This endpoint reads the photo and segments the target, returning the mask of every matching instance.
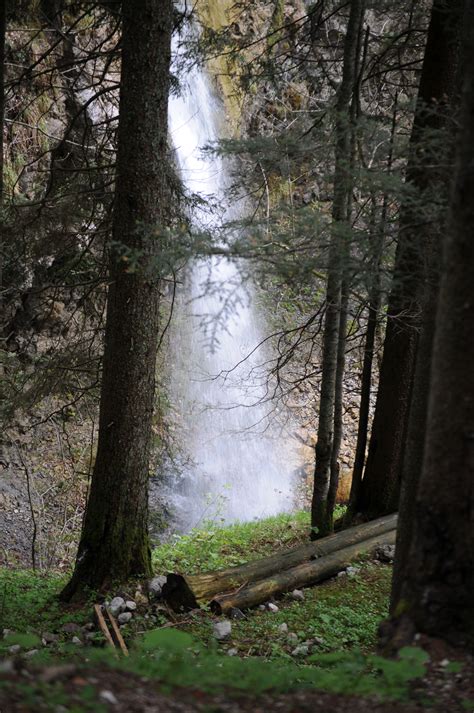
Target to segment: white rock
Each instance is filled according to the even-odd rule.
[[[116,597],[112,599],[110,604],[109,609],[112,615],[116,616],[125,610],[125,605],[126,607],[125,600],[121,597]]]
[[[298,646],[291,652],[291,655],[296,657],[308,655],[309,651],[309,646],[302,644]]]
[[[228,648],[227,655],[230,656],[237,656],[238,654],[238,650],[235,648],[230,648],[229,650]]]
[[[213,626],[213,632],[216,639],[220,641],[226,640],[231,637],[232,629],[232,625],[229,620],[226,620],[215,623]]]
[[[15,645],[10,646],[8,650],[10,651],[8,652],[14,655],[18,654],[21,650],[21,645],[17,644],[13,644]]]
[[[284,634],[288,633],[288,627],[287,623],[281,623],[283,624],[279,625],[278,630],[279,632]]]
[[[118,701],[116,697],[111,691],[107,690],[104,690],[100,692],[99,696],[101,700],[105,702],[113,705],[117,705]]]
[[[351,577],[351,578],[356,576],[359,572],[360,571],[360,567],[358,567],[350,566],[346,568],[346,572],[347,576]]]
[[[24,656],[28,658],[30,658],[34,656],[34,655],[38,653],[38,649],[33,649],[26,652],[25,652]]]
[[[81,646],[82,644],[81,638],[80,640],[79,637],[75,636],[72,639],[72,643],[77,646]]]
[[[163,575],[160,575],[153,578],[148,584],[148,589],[151,599],[157,599],[161,598],[163,586],[167,583],[167,577]]]
[[[275,613],[276,613],[279,611],[279,607],[275,604],[271,602],[270,601],[267,605],[267,609],[272,612]]]
[[[290,632],[287,637],[289,642],[292,643],[297,643],[299,639],[298,638],[297,634],[293,632]]]
[[[131,611],[131,612],[136,610],[137,609],[137,605],[134,601],[130,600],[129,600],[125,602],[126,610]]]
[[[119,614],[118,619],[119,624],[126,624],[132,619],[132,615],[131,612],[124,612]]]
[[[347,576],[347,573],[344,569],[344,571],[339,572],[337,576],[338,578],[342,578]]]
[[[305,597],[303,591],[296,589],[290,593],[290,598],[295,601],[304,601]]]

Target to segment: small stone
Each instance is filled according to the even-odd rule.
[[[88,631],[90,632],[95,630],[95,624],[92,622],[88,622],[82,627],[84,631]]]
[[[291,655],[296,657],[307,656],[309,652],[309,646],[307,645],[302,644],[298,646],[291,652]]]
[[[229,639],[231,637],[232,627],[230,620],[225,620],[215,623],[213,626],[213,631],[214,635],[217,640],[222,641]]]
[[[125,601],[122,597],[116,597],[112,599],[109,607],[110,613],[114,616],[116,616],[123,612],[126,606]]]
[[[313,643],[320,646],[323,645],[324,645],[325,642],[323,638],[319,637],[315,637],[313,640]]]
[[[239,608],[233,607],[229,609],[229,617],[232,619],[237,620],[241,620],[246,619],[246,616]]]
[[[163,575],[160,575],[153,578],[148,584],[148,589],[149,595],[151,599],[160,599],[162,595],[162,590],[167,581],[167,577]]]
[[[130,612],[123,612],[119,614],[118,619],[119,624],[124,625],[122,624],[127,624],[132,618],[132,613]]]
[[[59,637],[58,635],[50,632],[43,632],[41,636],[43,645],[46,645],[54,643],[58,641]]]
[[[228,648],[227,655],[230,656],[237,656],[238,654],[238,650],[235,648],[230,648],[229,650]]]
[[[267,609],[272,612],[275,613],[276,613],[279,611],[279,607],[275,604],[271,602],[270,601],[267,605]]]
[[[278,631],[283,634],[287,634],[288,632],[288,627],[287,623],[283,623],[278,627]]]
[[[3,638],[6,638],[13,633],[13,631],[7,628],[4,628],[2,634],[3,632]]]
[[[25,657],[30,658],[37,654],[38,653],[38,649],[34,649],[27,651],[24,655]]]
[[[146,596],[139,590],[137,590],[134,595],[134,600],[138,607],[139,606],[144,606],[148,605],[148,600]]]
[[[137,609],[137,605],[135,601],[131,600],[127,600],[125,604],[126,610],[130,611],[131,612],[135,611]]]
[[[305,597],[303,591],[296,589],[295,589],[289,595],[292,600],[297,601],[304,601]]]
[[[445,667],[449,666],[450,660],[446,658],[442,660],[441,660],[439,665],[444,668]]]
[[[356,576],[359,572],[360,571],[360,567],[359,567],[350,566],[346,568],[346,573],[348,577],[352,578]]]
[[[75,635],[72,639],[72,643],[77,646],[82,646],[82,642],[80,638],[76,636]]]
[[[68,622],[61,627],[61,631],[65,633],[72,634],[74,634],[81,631],[81,627],[77,624],[73,622]]]
[[[13,660],[9,659],[5,659],[1,661],[0,662],[0,673],[9,674],[14,672],[15,668],[15,664]]]
[[[288,633],[288,641],[291,643],[297,643],[299,639],[298,638],[297,634],[293,632],[289,632],[291,633]]]
[[[113,705],[117,705],[118,701],[115,695],[111,691],[107,690],[102,690],[99,694],[100,699],[104,702]]]
[[[342,578],[347,576],[347,572],[345,570],[340,572],[337,575],[338,578]]]
[[[258,606],[258,610],[262,611],[266,611],[266,606],[262,604]]]
[[[10,646],[8,650],[12,655],[14,655],[18,654],[21,650],[21,645],[17,644],[13,644],[15,645]]]
[[[393,563],[395,556],[395,545],[384,544],[377,547],[375,551],[375,556],[380,562],[387,563]]]

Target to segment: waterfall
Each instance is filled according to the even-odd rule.
[[[253,288],[242,284],[240,262],[220,257],[194,260],[178,300],[167,360],[171,365],[169,396],[171,407],[177,417],[177,430],[182,452],[178,468],[175,460],[168,475],[168,495],[179,531],[188,530],[208,519],[221,522],[247,521],[291,510],[294,506],[293,474],[297,465],[286,416],[287,431],[283,430],[275,416],[275,404],[266,400],[267,376],[263,364],[268,356],[263,348],[252,351],[265,339],[264,319],[256,307]],[[224,110],[205,70],[195,66],[182,78],[180,94],[170,98],[169,115],[170,133],[182,178],[187,190],[223,207],[212,212],[205,207],[197,207],[192,213],[192,222],[196,229],[218,227],[222,222],[237,217],[236,208],[226,204],[226,190],[230,182],[229,161],[201,151],[202,147],[213,143],[219,138]]]

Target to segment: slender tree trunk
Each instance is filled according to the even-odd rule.
[[[398,593],[393,602],[392,609],[399,625],[409,632],[420,631],[443,638],[458,645],[466,645],[474,652],[474,387],[472,375],[474,359],[474,242],[472,238],[474,227],[474,65],[474,2],[468,0],[464,27],[468,29],[465,47],[466,53],[465,84],[462,125],[458,154],[458,164],[452,202],[450,224],[445,242],[443,271],[437,312],[423,466],[416,497],[415,518],[409,552],[397,552]]]
[[[336,395],[341,312],[344,246],[348,229],[347,221],[348,193],[351,189],[350,161],[351,147],[351,132],[350,109],[357,73],[357,61],[360,33],[364,12],[364,0],[352,0],[345,41],[343,64],[343,75],[337,102],[334,195],[332,218],[332,232],[329,256],[326,296],[326,309],[323,340],[321,388],[314,482],[311,516],[312,538],[332,532],[333,519],[328,500],[330,487],[334,442],[334,422],[336,406]]]
[[[439,213],[433,216],[433,207],[437,202],[440,173],[432,168],[433,160],[437,163],[444,152],[445,145],[449,145],[450,134],[441,134],[440,117],[445,116],[442,107],[446,105],[446,97],[452,96],[455,79],[453,75],[453,56],[457,55],[456,43],[449,40],[460,0],[435,0],[433,8],[412,133],[406,183],[412,194],[406,197],[401,210],[400,228],[392,290],[389,298],[388,319],[376,406],[366,466],[357,509],[369,518],[395,511],[398,507],[419,331],[421,327],[424,301],[424,285],[427,275],[425,241],[432,241],[432,233],[438,231]]]
[[[3,242],[4,202],[4,136],[5,114],[5,46],[6,24],[6,0],[0,0],[0,306],[3,301],[3,282],[4,246]]]
[[[108,298],[102,382],[98,448],[74,574],[61,596],[68,600],[78,589],[106,587],[112,581],[151,574],[147,526],[148,512],[148,475],[159,315],[159,259],[168,219],[167,128],[172,4],[171,0],[138,0],[123,5],[122,72],[118,145],[116,194],[110,272],[111,281]],[[123,252],[139,256],[137,269],[130,269]]]
[[[423,451],[430,386],[431,362],[440,274],[442,237],[446,227],[446,211],[429,232],[420,232],[421,247],[424,264],[424,279],[419,287],[422,318],[418,343],[404,457],[400,508],[403,513],[397,537],[397,548],[399,555],[394,571],[392,594],[392,604],[398,600],[399,575],[398,568],[408,555],[414,525],[416,493],[423,462]],[[432,14],[423,69],[430,76],[434,78],[428,93],[437,100],[436,111],[430,118],[430,129],[444,133],[448,150],[445,155],[437,150],[431,173],[431,181],[438,195],[447,195],[453,170],[454,156],[448,136],[456,134],[459,107],[461,42],[463,13],[460,0],[441,7],[435,3]],[[429,135],[426,142],[429,147]]]

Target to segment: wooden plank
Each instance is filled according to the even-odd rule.
[[[126,656],[130,656],[126,645],[121,633],[118,625],[115,619],[108,608],[106,606],[106,612],[110,621],[112,628],[113,634],[122,652]]]
[[[115,643],[111,635],[106,622],[103,615],[101,605],[99,604],[95,604],[94,609],[100,628],[105,637],[108,644],[114,649],[116,649]]]

